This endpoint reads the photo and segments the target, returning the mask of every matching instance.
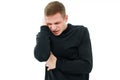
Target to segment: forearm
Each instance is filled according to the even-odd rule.
[[[92,60],[87,61],[83,60],[71,60],[73,61],[69,60],[57,60],[56,68],[61,69],[59,70],[69,73],[77,74],[80,73],[84,74],[83,73],[87,74],[85,73],[90,73],[92,69]]]
[[[34,55],[37,60],[41,61],[45,61],[49,58],[50,54],[50,43],[49,36],[48,32],[47,27],[43,26],[41,28],[41,32],[38,33],[36,40],[37,41],[36,45],[34,49]]]

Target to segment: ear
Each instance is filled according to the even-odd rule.
[[[65,15],[65,19],[64,17],[65,20],[65,24],[68,20],[68,15]]]

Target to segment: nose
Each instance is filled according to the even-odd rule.
[[[55,31],[57,27],[55,26],[57,25],[51,25],[51,30],[54,31]]]

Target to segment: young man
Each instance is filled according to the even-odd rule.
[[[46,67],[45,80],[89,80],[89,73],[91,72],[92,68],[92,55],[91,44],[88,30],[86,27],[82,26],[73,25],[68,23],[68,24],[66,23],[68,19],[68,16],[66,15],[65,8],[63,4],[57,1],[52,1],[54,2],[50,2],[45,8],[44,13],[45,18],[45,22],[43,26],[41,26],[41,30],[37,35],[37,42],[34,50],[34,54],[35,58],[41,62],[45,61],[46,63]]]

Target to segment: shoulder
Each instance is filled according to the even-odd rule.
[[[82,33],[87,30],[88,30],[87,27],[86,27],[83,25],[76,25],[68,24],[68,26],[70,26],[73,31],[77,32]]]

